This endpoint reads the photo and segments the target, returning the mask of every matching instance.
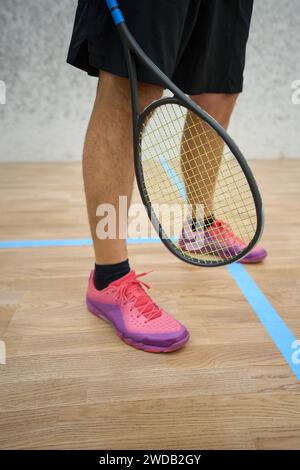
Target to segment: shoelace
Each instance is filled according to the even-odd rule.
[[[128,279],[123,281],[121,285],[116,288],[119,290],[118,297],[125,297],[129,301],[134,301],[134,306],[139,308],[140,314],[138,317],[142,315],[149,321],[162,315],[162,311],[153,301],[148,295],[143,288],[143,286],[148,289],[150,289],[150,286],[144,282],[138,279],[139,278],[149,274],[149,272],[145,272],[137,275],[133,278]]]

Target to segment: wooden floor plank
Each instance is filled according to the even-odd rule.
[[[129,246],[131,262],[138,272],[154,270],[148,277],[153,297],[187,326],[191,333],[191,340],[183,350],[167,355],[148,354],[123,344],[108,325],[87,312],[84,299],[88,275],[93,263],[93,248],[85,246],[14,249],[0,249],[0,339],[6,340],[7,364],[0,366],[0,448],[30,449],[79,448],[83,449],[178,448],[237,449],[300,448],[300,384],[292,372],[226,269],[200,269],[181,263],[160,244],[145,244]],[[81,167],[80,163],[8,164],[0,166],[0,240],[76,238],[89,238],[81,180]],[[300,209],[300,161],[253,161],[264,196],[267,217],[263,241],[270,255],[262,265],[247,266],[247,270],[297,338],[300,338],[299,292],[300,254],[299,246],[300,228],[298,217]]]

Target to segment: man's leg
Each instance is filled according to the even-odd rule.
[[[196,218],[196,204],[202,204],[204,211],[204,217],[209,219],[213,212],[213,198],[215,186],[222,155],[223,148],[223,144],[222,140],[217,138],[217,133],[207,125],[197,119],[194,121],[192,113],[188,113],[186,118],[185,129],[182,142],[182,153],[181,162],[184,179],[186,181],[187,195],[192,208],[192,216]],[[218,94],[206,93],[190,97],[213,117],[226,129],[228,125],[238,94]],[[202,169],[206,168],[205,175]]]
[[[205,93],[197,95],[191,96],[191,97],[197,104],[211,115],[223,128],[227,129],[234,106],[239,95],[238,93],[233,94],[215,93]]]
[[[101,265],[119,263],[127,259],[126,240],[118,238],[119,228],[118,222],[119,218],[119,196],[126,196],[128,200],[128,207],[130,202],[134,178],[134,168],[132,138],[131,103],[129,84],[128,79],[116,76],[105,72],[101,72],[101,79],[98,86],[97,93],[84,144],[83,171],[85,191],[90,227],[94,246],[96,263]],[[116,229],[117,239],[98,239],[96,232],[98,220],[96,213],[98,206],[104,203],[112,204],[116,212],[117,225]],[[147,84],[139,84],[140,106],[144,107],[162,94],[162,88]]]
[[[182,142],[181,151],[181,162],[183,177],[186,183],[188,199],[192,207],[193,229],[196,230],[197,224],[196,204],[202,204],[204,211],[204,219],[205,227],[208,228],[214,224],[214,206],[213,208],[215,186],[221,161],[223,150],[223,142],[209,126],[203,123],[193,122],[193,118],[190,112],[186,119],[184,136]],[[214,94],[206,93],[190,97],[212,116],[227,130],[230,119],[238,94]],[[246,263],[256,263],[262,261],[267,255],[266,250],[260,245],[256,245],[249,254],[240,261]],[[204,175],[203,166],[207,169]],[[241,243],[236,238],[237,244]],[[232,240],[236,236],[232,234]]]
[[[108,239],[102,240],[97,237],[96,230],[97,219],[96,210],[100,203],[109,203],[114,205],[118,219],[119,211],[118,204],[120,195],[126,196],[130,203],[134,176],[132,141],[131,104],[128,79],[117,77],[107,73],[102,73],[92,114],[88,128],[84,149],[83,174],[90,225],[94,243],[96,262],[95,271],[91,273],[86,299],[87,306],[92,313],[107,320],[115,329],[119,337],[132,346],[150,352],[169,352],[180,348],[189,340],[189,334],[185,327],[154,302],[142,287],[142,283],[134,271],[130,270],[127,258],[126,242],[121,239]],[[153,85],[139,84],[140,108],[161,95],[162,89]]]

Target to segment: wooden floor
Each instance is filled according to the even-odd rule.
[[[7,350],[7,364],[0,366],[0,447],[5,449],[117,449],[160,449],[164,448],[187,449],[261,449],[300,448],[300,385],[267,333],[225,268],[213,269],[198,269],[180,262],[160,245],[130,246],[131,263],[138,271],[155,270],[149,277],[154,298],[187,326],[191,333],[191,340],[183,350],[166,355],[157,355],[135,350],[120,341],[109,325],[87,313],[84,300],[88,274],[93,262],[91,247],[59,247],[8,249],[0,249],[0,339],[5,339]],[[0,240],[70,238],[89,237],[81,184],[81,167],[80,163],[52,164],[1,164],[0,169]],[[261,161],[252,163],[263,191],[266,209],[266,226],[263,241],[270,255],[263,265],[246,267],[250,274],[296,337],[300,339],[300,290],[299,286],[300,260],[299,240],[300,236],[300,161]]]

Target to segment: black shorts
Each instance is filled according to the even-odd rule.
[[[236,93],[242,91],[245,55],[253,4],[253,0],[119,0],[119,4],[131,32],[144,50],[163,72],[168,76],[186,93],[193,95],[203,93]],[[128,76],[121,43],[118,34],[104,0],[79,0],[67,62],[96,77],[102,69],[119,76]],[[142,65],[137,63],[138,81],[160,85],[159,81]]]

